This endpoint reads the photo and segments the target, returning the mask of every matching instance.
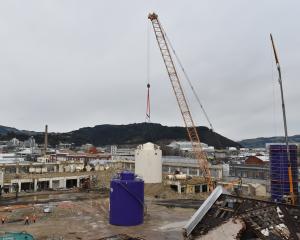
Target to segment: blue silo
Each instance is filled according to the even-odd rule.
[[[144,212],[144,182],[142,179],[138,178],[131,172],[127,171],[123,171],[116,177],[111,180],[110,189],[110,224],[122,226],[132,226],[144,223],[143,222]]]
[[[286,145],[284,144],[269,144],[270,165],[270,169],[271,191],[271,196],[272,200],[282,202],[284,195],[289,195],[290,191],[288,171],[288,161]],[[289,149],[291,165],[293,181],[294,194],[298,197],[298,181],[297,158],[297,146],[290,144]]]

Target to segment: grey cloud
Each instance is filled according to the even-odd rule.
[[[144,121],[146,99],[147,30],[150,26],[150,64],[152,121],[168,125],[183,125],[182,120],[147,16],[150,11],[157,11],[162,23],[187,70],[217,131],[233,139],[282,134],[279,95],[276,79],[276,71],[268,33],[273,32],[283,69],[289,128],[290,135],[300,133],[298,121],[300,115],[298,109],[299,96],[298,91],[300,85],[298,81],[300,56],[299,11],[300,5],[298,1],[261,0],[249,1],[175,1],[76,1],[67,0],[30,1],[0,1],[0,70],[1,92],[0,98],[1,124],[29,130],[42,130],[46,122],[52,131],[69,131],[81,127],[107,123],[118,124]],[[186,83],[182,82],[197,126],[207,124]]]

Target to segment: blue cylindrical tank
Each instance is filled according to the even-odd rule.
[[[143,222],[144,212],[144,182],[142,179],[138,178],[131,172],[127,171],[123,171],[116,177],[111,180],[110,189],[110,224],[122,226],[132,226],[144,223]]]

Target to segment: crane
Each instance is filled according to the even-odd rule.
[[[188,135],[192,145],[193,150],[195,157],[198,161],[200,169],[201,169],[206,182],[208,186],[208,191],[212,191],[214,187],[208,162],[205,154],[202,149],[199,137],[190,111],[180,81],[179,76],[177,73],[175,66],[165,34],[161,24],[156,13],[150,13],[148,16],[152,24],[155,35],[166,69],[168,73],[171,84],[179,107],[187,130]]]
[[[272,34],[270,34],[270,37],[274,54],[276,64],[278,73],[278,80],[280,87],[281,97],[282,109],[284,126],[285,138],[286,149],[287,153],[288,165],[288,174],[289,184],[290,196],[289,196],[291,204],[294,205],[296,200],[295,197],[293,183],[292,169],[292,165],[290,157],[289,145],[288,140],[287,124],[286,117],[286,113],[284,99],[282,81],[281,70],[278,56],[276,50]]]

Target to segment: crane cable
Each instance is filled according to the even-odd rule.
[[[164,29],[162,29],[168,43],[175,57],[175,58],[179,65],[183,73],[189,84],[190,88],[191,88],[194,95],[204,114],[207,121],[208,122],[211,129],[214,133],[214,129],[212,124],[208,116],[208,115],[203,106],[198,95],[195,90],[187,73],[186,72],[184,67],[176,53]]]
[[[147,123],[151,122],[150,116],[151,118],[150,103],[150,28],[148,24],[147,33],[147,64],[146,68],[147,80],[147,96],[146,111],[145,122]]]
[[[220,140],[219,137],[215,131],[213,126],[209,118],[207,113],[204,108],[204,107],[201,102],[199,97],[195,90],[193,85],[183,65],[175,51],[175,50],[168,36],[162,26],[161,26],[163,34],[164,34],[167,41],[175,57],[175,58],[179,65],[184,75],[184,76],[188,82],[189,85],[199,105],[210,127],[212,132],[214,133],[214,136],[220,148],[221,147],[222,149],[222,145]]]

